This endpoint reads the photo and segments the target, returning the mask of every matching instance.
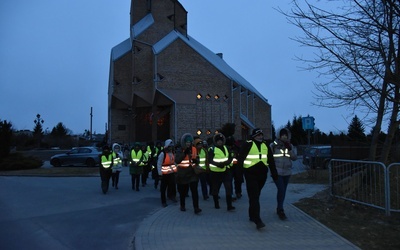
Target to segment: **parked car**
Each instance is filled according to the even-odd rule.
[[[329,161],[331,160],[331,146],[311,146],[304,151],[303,158],[303,164],[308,166],[313,169],[317,168],[321,168],[325,169],[328,168]]]
[[[61,154],[57,154],[51,157],[50,162],[50,164],[54,166],[55,167],[59,167],[65,165],[85,165],[89,167],[93,167],[100,164],[100,156],[102,152],[97,148],[95,147],[74,147],[76,148],[72,148],[69,152]]]

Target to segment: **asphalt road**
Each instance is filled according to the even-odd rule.
[[[22,177],[0,176],[0,246],[1,250],[16,249],[116,249],[133,249],[132,239],[139,223],[146,217],[162,208],[160,204],[159,191],[153,188],[153,181],[149,178],[149,185],[138,192],[131,189],[129,170],[125,168],[120,179],[119,190],[112,188],[105,196],[100,190],[100,177]]]
[[[124,168],[120,178],[119,190],[110,187],[109,192],[105,195],[101,192],[100,183],[100,177],[34,177],[12,176],[0,176],[0,249],[4,250],[27,249],[33,250],[38,249],[42,250],[83,249],[87,250],[94,249],[98,250],[105,249],[134,249],[134,234],[142,221],[161,209],[159,190],[154,189],[153,180],[149,178],[147,187],[144,187],[138,192],[131,189],[131,182],[128,168]],[[294,165],[294,173],[304,171],[304,167],[299,159]],[[51,167],[47,160],[43,167]]]

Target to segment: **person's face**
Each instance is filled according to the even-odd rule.
[[[288,139],[288,135],[284,134],[282,135],[281,135],[280,139],[283,141],[287,141]]]
[[[216,141],[216,142],[218,146],[222,146],[223,144],[223,140],[220,140]]]
[[[254,140],[258,141],[262,141],[263,139],[263,135],[264,134],[261,133],[257,134],[254,138]]]
[[[186,141],[185,144],[186,148],[191,147],[192,142],[190,141]]]
[[[116,146],[115,148],[114,146],[114,150],[117,152],[121,151],[120,150],[120,147]]]

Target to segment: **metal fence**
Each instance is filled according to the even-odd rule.
[[[385,210],[386,215],[390,215],[390,211],[400,212],[400,163],[393,163],[387,167],[381,162],[332,159],[329,164],[330,180],[331,194],[335,197],[377,208]]]

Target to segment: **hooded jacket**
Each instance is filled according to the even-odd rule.
[[[122,161],[123,157],[122,148],[118,143],[114,143],[112,146],[113,164],[112,169],[114,173],[117,171],[122,171]],[[115,148],[115,147],[119,146],[120,149],[118,153],[116,153]]]
[[[187,184],[193,182],[198,182],[198,177],[194,170],[193,165],[196,164],[197,154],[197,150],[193,143],[193,136],[189,133],[185,133],[181,138],[181,144],[182,148],[176,151],[176,162],[178,166],[177,174],[176,179],[177,184]],[[190,140],[192,143],[189,149],[186,146],[186,140]],[[189,155],[184,152],[189,151]],[[188,164],[190,165],[184,168]]]
[[[293,151],[293,146],[294,145],[290,144],[291,135],[290,131],[286,128],[281,128],[283,129],[278,130],[276,134],[276,138],[274,142],[270,144],[270,148],[272,149],[274,157],[276,167],[278,174],[279,175],[284,176],[291,175],[292,173],[292,161],[296,160],[297,156],[294,150]],[[288,139],[284,141],[280,139],[280,135],[282,130],[286,130],[287,136],[288,134]],[[291,150],[288,149],[285,145],[285,144],[289,144],[291,148]]]

